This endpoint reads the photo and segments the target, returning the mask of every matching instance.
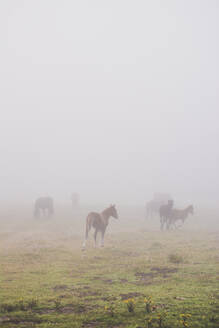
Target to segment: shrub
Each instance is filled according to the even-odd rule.
[[[168,258],[170,262],[175,264],[179,264],[184,262],[184,260],[182,256],[178,254],[173,253],[169,255]]]
[[[37,307],[38,303],[38,300],[36,299],[31,299],[31,300],[27,302],[27,306],[29,309],[33,309]]]
[[[127,306],[128,312],[133,313],[135,308],[135,300],[132,298],[130,298],[124,301],[124,302]]]
[[[61,301],[59,299],[55,299],[57,300],[54,300],[55,305],[55,309],[58,310],[61,308]]]

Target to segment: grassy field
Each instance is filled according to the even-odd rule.
[[[84,208],[74,215],[69,207],[60,206],[54,219],[33,221],[30,208],[8,209],[1,213],[0,230],[0,327],[98,327],[167,327],[171,328],[180,327],[219,327],[219,227],[216,214],[197,213],[194,217],[189,218],[182,230],[161,233],[159,229],[158,218],[150,221],[143,220],[143,209],[118,209],[121,214],[118,221],[111,221],[105,240],[105,248],[94,248],[92,237],[88,243],[86,251],[82,252],[81,247],[86,213],[91,208]]]

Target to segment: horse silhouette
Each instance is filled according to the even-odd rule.
[[[37,218],[41,216],[42,214],[45,218],[45,216],[50,217],[54,214],[54,210],[53,199],[50,197],[41,197],[37,199],[36,199],[34,207],[34,217]]]
[[[86,222],[86,228],[85,239],[83,245],[83,249],[85,249],[86,245],[86,240],[87,242],[89,232],[92,227],[95,229],[94,235],[95,245],[96,247],[96,241],[97,233],[101,231],[101,247],[105,246],[104,245],[104,237],[106,229],[109,223],[109,218],[111,217],[115,217],[113,218],[118,219],[118,214],[115,205],[110,205],[110,206],[100,213],[94,212],[90,212],[87,217]]]

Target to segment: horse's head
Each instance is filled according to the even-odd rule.
[[[110,205],[109,210],[110,208],[110,215],[116,219],[118,219],[118,215],[115,205]]]
[[[188,212],[193,215],[194,213],[194,209],[193,205],[190,205],[188,208]]]

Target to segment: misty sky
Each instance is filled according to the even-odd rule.
[[[217,204],[219,189],[218,169],[219,159],[218,139],[219,115],[219,46],[218,42],[219,20],[218,0],[187,0],[183,1],[157,0],[140,1],[68,0],[0,0],[0,103],[1,114],[0,127],[0,162],[1,200],[32,199],[41,195],[48,194],[60,200],[69,199],[71,191],[80,192],[82,202],[129,203],[142,204],[157,191],[170,192],[174,198],[187,202],[212,202]]]

